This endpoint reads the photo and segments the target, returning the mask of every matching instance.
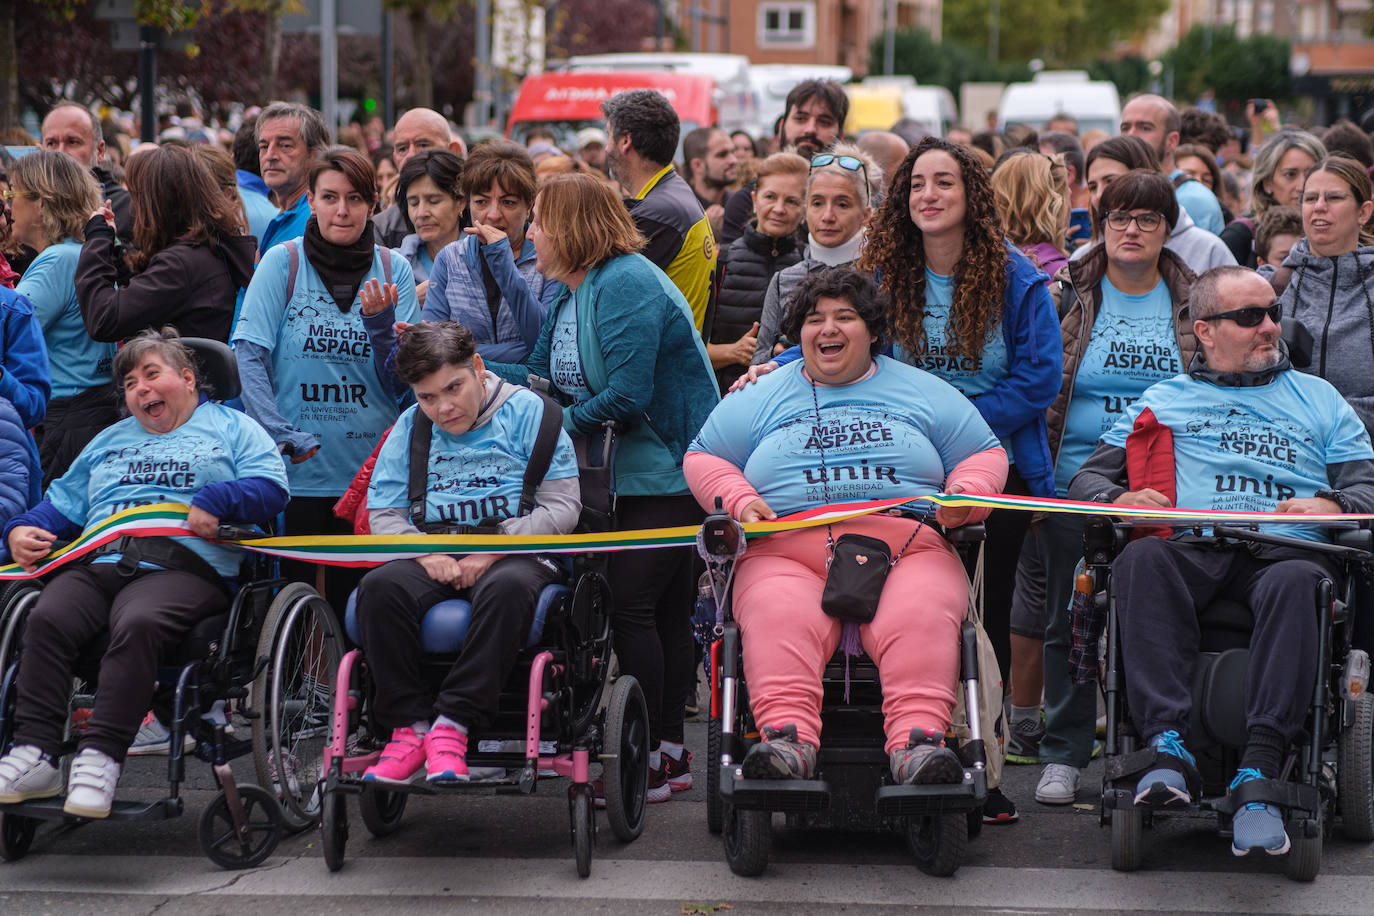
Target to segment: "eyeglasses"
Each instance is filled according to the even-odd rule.
[[[1233,321],[1240,327],[1251,328],[1259,326],[1267,316],[1274,324],[1279,324],[1281,317],[1281,305],[1277,302],[1267,306],[1249,306],[1223,312],[1208,316],[1202,319],[1206,321],[1227,320]]]
[[[1127,211],[1116,210],[1108,212],[1105,217],[1107,226],[1116,231],[1126,231],[1133,220],[1141,232],[1151,232],[1158,228],[1163,221],[1163,217],[1159,212],[1150,211],[1137,214],[1132,214]]]
[[[6,204],[12,203],[17,195],[17,192],[11,189],[0,191],[0,199]]]
[[[847,155],[838,155],[831,153],[822,153],[813,157],[810,165],[811,171],[835,164],[846,170],[861,172],[866,190],[868,184],[868,178],[865,165],[862,160],[856,157]]]

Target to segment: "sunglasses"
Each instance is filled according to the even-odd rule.
[[[831,153],[822,153],[813,157],[810,165],[811,171],[834,164],[846,170],[861,172],[866,188],[869,183],[865,165],[862,160],[856,157],[847,155],[838,155]]]
[[[1227,320],[1233,321],[1240,327],[1251,328],[1259,326],[1267,316],[1274,324],[1279,324],[1281,316],[1281,305],[1276,302],[1269,306],[1250,306],[1223,312],[1208,316],[1202,319],[1206,321]]]

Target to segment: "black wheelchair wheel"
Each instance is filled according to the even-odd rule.
[[[1360,841],[1374,840],[1374,695],[1364,693],[1355,702],[1355,712],[1351,726],[1338,735],[1338,764],[1337,773],[1338,799],[1343,835],[1348,839]]]
[[[968,837],[968,820],[966,812],[953,812],[907,818],[907,841],[918,868],[925,873],[937,877],[946,877],[954,874],[962,862],[966,849]]]
[[[259,784],[273,789],[282,802],[284,823],[289,830],[298,831],[318,823],[324,747],[331,739],[333,689],[344,641],[333,611],[314,589],[303,583],[291,583],[281,590],[269,609],[258,642],[257,657],[268,662],[252,685],[251,705],[260,715],[251,721],[254,759]]]
[[[372,784],[364,783],[359,798],[359,812],[364,825],[373,837],[382,838],[394,832],[400,825],[406,806],[408,795],[404,792],[384,790]]]
[[[615,756],[604,765],[602,775],[605,795],[607,819],[616,837],[624,843],[632,842],[642,834],[646,817],[649,761],[649,731],[647,707],[641,688],[633,676],[623,675],[615,682],[606,711],[603,753]]]
[[[711,717],[708,724],[706,763],[706,810],[708,831],[713,834],[721,834],[724,824],[724,804],[719,794],[720,770],[720,758],[722,751],[721,720],[716,717]]]
[[[30,848],[40,821],[36,819],[0,812],[0,859],[7,861],[16,861],[24,857]]]
[[[966,816],[967,822],[967,835],[969,839],[975,839],[981,834],[983,827],[983,810],[981,806],[967,812]]]
[[[724,811],[723,842],[726,860],[732,872],[743,877],[753,877],[762,874],[766,868],[770,857],[772,841],[772,811],[742,810],[726,804]]]
[[[593,805],[590,786],[572,786],[569,791],[570,825],[578,877],[587,878],[591,873],[592,851],[595,830]]]
[[[22,635],[27,616],[41,593],[41,588],[30,580],[6,584],[0,591],[0,623],[0,677],[5,673],[18,658]]]
[[[1143,853],[1143,812],[1138,809],[1118,809],[1111,811],[1111,864],[1113,869],[1119,871],[1134,871],[1141,865]]]
[[[227,869],[243,869],[257,866],[267,859],[277,847],[283,833],[281,807],[271,793],[257,786],[240,783],[238,791],[247,821],[246,836],[240,836],[236,830],[225,794],[221,791],[199,817],[198,836],[202,850],[216,864]]]
[[[1323,826],[1319,815],[1313,822],[1296,821],[1287,824],[1291,845],[1285,861],[1285,874],[1293,881],[1308,882],[1315,880],[1320,870],[1323,845]]]
[[[322,822],[321,826],[322,851],[328,868],[332,873],[342,869],[348,837],[348,825],[345,795],[339,791],[325,793],[321,801]]]

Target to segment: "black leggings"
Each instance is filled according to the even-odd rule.
[[[368,571],[364,568],[323,566],[308,562],[282,559],[281,564],[282,575],[290,580],[303,582],[315,588],[320,569],[324,571],[324,589],[322,595],[333,610],[342,632],[343,615],[348,597]],[[314,535],[350,535],[354,533],[352,523],[339,518],[332,511],[337,497],[293,497],[285,510],[285,534],[289,536]]]
[[[664,740],[681,744],[684,734],[684,705],[693,685],[694,654],[691,619],[695,598],[692,548],[678,547],[611,552],[607,571],[614,599],[613,639],[621,673],[635,676],[643,689],[648,709],[651,748]],[[705,515],[692,496],[621,497],[617,500],[617,529],[628,530],[701,524]]]
[[[73,668],[84,649],[108,629],[110,642],[101,659],[94,708],[80,746],[93,747],[122,762],[152,701],[159,660],[199,621],[225,611],[230,599],[222,589],[193,574],[177,570],[143,570],[128,579],[112,563],[95,563],[67,568],[46,585],[29,616],[23,639],[15,720],[15,744],[32,744],[55,757],[60,750],[70,697]]]

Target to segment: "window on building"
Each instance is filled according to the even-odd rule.
[[[813,2],[776,2],[759,4],[759,47],[809,48],[815,44],[815,10]]]

